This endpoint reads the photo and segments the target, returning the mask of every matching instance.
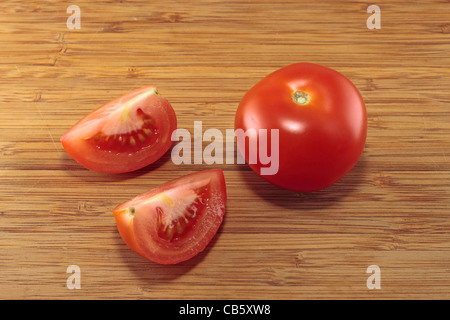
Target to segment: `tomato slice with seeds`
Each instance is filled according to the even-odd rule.
[[[201,252],[213,238],[222,223],[225,212],[226,198],[226,188],[224,176],[221,169],[213,169],[189,174],[164,184],[117,206],[113,211],[119,232],[125,243],[133,250],[149,260],[162,264],[175,264],[189,259]]]
[[[172,132],[176,129],[177,123],[176,115],[170,103],[160,95],[154,86],[147,86],[133,91],[105,104],[82,119],[61,137],[61,141],[65,149],[70,156],[86,168],[100,172],[119,173],[134,171],[155,162],[165,154],[172,144],[171,137]]]

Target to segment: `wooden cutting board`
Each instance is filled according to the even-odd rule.
[[[143,1],[75,1],[80,9],[80,29],[74,29],[68,1],[4,1],[0,6],[0,298],[7,299],[388,299],[450,298],[450,3],[446,1],[381,1],[373,3],[362,1]],[[117,175],[88,171],[69,158],[58,139],[80,118],[104,103],[138,87],[153,84],[172,104],[178,116],[178,127],[193,131],[194,121],[202,121],[203,130],[233,128],[235,111],[244,93],[265,75],[292,62],[315,62],[336,69],[353,81],[365,100],[368,113],[368,136],[364,153],[355,168],[334,186],[316,193],[299,194],[279,189],[260,179],[246,164],[174,165],[169,153],[155,164],[133,173]],[[225,221],[205,251],[189,261],[173,266],[161,266],[144,259],[127,248],[117,232],[112,210],[117,204],[160,184],[190,172],[217,167],[223,168],[229,193]],[[369,4],[379,5],[382,29],[369,29],[366,24]],[[70,289],[66,281],[74,274],[66,272],[71,265],[78,266],[81,289]],[[380,288],[369,289],[374,284],[379,280]]]

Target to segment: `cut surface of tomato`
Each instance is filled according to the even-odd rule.
[[[226,197],[226,189],[225,180],[221,169],[213,169],[189,174],[164,184],[119,205],[113,210],[119,233],[126,244],[133,250],[149,260],[162,264],[175,264],[189,259],[196,255],[204,249],[215,235],[221,224],[225,213]]]
[[[160,95],[154,85],[135,90],[105,104],[82,119],[61,137],[61,141],[65,149],[70,156],[86,168],[100,172],[119,173],[134,171],[157,161],[172,146],[171,135],[177,124],[175,112],[169,102]]]

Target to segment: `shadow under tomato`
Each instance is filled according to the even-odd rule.
[[[278,206],[290,209],[300,209],[309,207],[313,204],[316,209],[326,208],[334,205],[356,191],[360,185],[367,181],[366,176],[366,171],[368,163],[367,157],[363,154],[355,166],[343,177],[331,186],[315,192],[301,193],[283,189],[270,183],[256,174],[247,164],[245,168],[240,167],[239,170],[244,182],[258,194],[262,198]]]
[[[116,238],[121,242],[117,244],[123,246],[124,250],[119,250],[123,256],[123,259],[127,264],[130,271],[141,280],[151,283],[153,285],[157,285],[160,283],[165,283],[173,280],[187,273],[188,272],[204,260],[210,251],[214,249],[216,243],[222,233],[223,226],[227,215],[226,211],[223,220],[217,232],[205,249],[190,259],[173,265],[163,265],[150,261],[131,250],[127,246],[120,237]]]

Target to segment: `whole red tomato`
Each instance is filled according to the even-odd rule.
[[[308,192],[320,190],[333,184],[345,175],[357,162],[364,148],[367,131],[367,116],[364,102],[358,90],[346,77],[334,70],[320,65],[309,63],[296,63],[277,70],[260,81],[245,94],[237,110],[235,121],[235,129],[241,129],[246,132],[254,130],[258,142],[256,162],[249,158],[249,145],[252,139],[238,139],[238,147],[253,170],[266,180],[279,187],[298,192]],[[268,168],[267,157],[261,159],[261,151],[272,155],[271,164],[277,171],[273,174],[261,174],[261,168]],[[278,129],[279,145],[274,145],[268,137],[277,133],[271,129]],[[261,129],[267,130],[267,137],[261,140]],[[261,150],[261,142],[265,143],[266,139],[268,143],[267,149]],[[273,162],[278,160],[274,167]]]

